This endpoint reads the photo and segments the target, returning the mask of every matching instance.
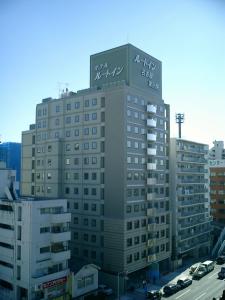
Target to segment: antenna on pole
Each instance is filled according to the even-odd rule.
[[[176,122],[178,125],[179,134],[179,138],[181,138],[181,124],[184,123],[184,114],[178,113],[176,115]]]
[[[62,98],[61,97],[64,93],[66,94],[68,93],[68,89],[69,83],[65,82],[57,82],[58,90],[58,98]]]

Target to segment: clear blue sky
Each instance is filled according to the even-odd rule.
[[[12,141],[19,142],[21,138],[21,131],[28,129],[30,124],[35,122],[35,106],[42,98],[58,96],[58,82],[69,82],[69,89],[74,91],[89,87],[89,55],[121,45],[129,42],[162,61],[163,71],[163,98],[171,107],[171,136],[177,136],[177,128],[174,120],[176,112],[185,113],[185,123],[183,127],[183,137],[189,139],[211,144],[213,140],[225,140],[225,1],[219,0],[89,0],[0,0],[0,113],[0,133],[2,141]]]

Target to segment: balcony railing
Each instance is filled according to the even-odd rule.
[[[156,114],[156,106],[152,105],[147,105],[147,112],[151,113]]]
[[[147,133],[147,140],[150,141],[155,142],[156,140],[156,134],[154,133]]]
[[[147,178],[147,185],[155,185],[157,181],[156,178]]]
[[[156,155],[156,149],[154,148],[147,148],[147,155],[154,156]]]
[[[156,170],[156,163],[147,163],[147,170]]]
[[[147,126],[155,128],[156,126],[156,120],[152,119],[147,119]]]

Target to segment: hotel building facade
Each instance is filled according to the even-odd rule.
[[[59,99],[46,98],[36,106],[36,123],[30,126],[30,130],[23,132],[22,139],[22,166],[21,193],[26,196],[68,199],[72,217],[71,226],[72,236],[71,243],[72,267],[92,262],[100,266],[102,270],[114,274],[125,271],[129,273],[157,264],[159,271],[168,268],[171,254],[171,215],[169,191],[169,158],[170,112],[169,107],[162,98],[161,62],[132,45],[129,44],[92,55],[90,61],[90,88],[75,92],[64,92]]]

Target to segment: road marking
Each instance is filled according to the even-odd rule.
[[[196,300],[200,299],[202,297],[206,294],[206,292],[200,295],[200,296],[195,299]]]
[[[209,279],[216,275],[217,274],[219,273],[217,272],[213,273],[210,277],[207,278]]]
[[[188,290],[177,297],[174,299],[179,299],[181,297],[185,294],[189,292],[191,289]]]

